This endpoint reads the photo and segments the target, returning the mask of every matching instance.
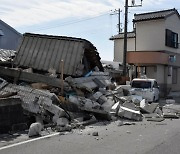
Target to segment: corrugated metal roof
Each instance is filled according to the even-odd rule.
[[[0,49],[0,61],[8,61],[11,57],[15,56],[16,51],[12,50]]]
[[[88,41],[84,39],[68,37],[60,36],[43,35],[37,34],[26,33],[23,35],[23,39],[18,51],[17,55],[15,58],[14,63],[19,66],[28,67],[38,70],[48,71],[51,67],[51,69],[55,69],[57,73],[61,73],[61,60],[65,61],[64,62],[64,74],[69,75],[77,76],[77,72],[80,67],[82,67],[82,60],[86,49],[90,50],[92,52],[97,53],[95,47]]]
[[[148,20],[163,19],[171,15],[176,13],[179,17],[179,14],[177,10],[175,9],[169,9],[167,10],[158,11],[154,12],[150,12],[141,14],[134,14],[134,19],[133,21],[135,22]]]

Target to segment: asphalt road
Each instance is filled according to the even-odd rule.
[[[180,154],[180,119],[173,120],[167,119],[162,122],[149,122],[145,120],[142,122],[136,122],[135,125],[130,125],[118,126],[119,121],[108,123],[104,123],[100,122],[90,126],[88,126],[83,130],[73,130],[73,132],[63,134],[59,134],[49,137],[36,140],[30,140],[26,143],[27,142],[20,142],[17,144],[10,144],[13,146],[1,146],[0,150],[0,154],[96,154],[94,153],[103,154],[164,154]],[[99,136],[92,136],[92,132],[98,131]]]

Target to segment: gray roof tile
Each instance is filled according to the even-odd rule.
[[[175,9],[168,9],[170,10],[165,10],[153,12],[151,12],[140,14],[134,14],[134,18],[133,22],[135,22],[149,20],[163,19],[171,15],[176,14],[179,16],[179,14],[177,10]]]

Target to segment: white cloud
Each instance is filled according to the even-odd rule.
[[[77,18],[84,17],[88,17],[95,16],[104,12],[110,11],[111,9],[118,8],[118,5],[120,5],[119,0],[106,0],[108,1],[102,0],[97,1],[95,0],[60,0],[32,0],[28,1],[22,0],[2,0],[0,8],[3,12],[0,13],[0,17],[1,19],[14,27],[24,26],[28,26],[41,23],[59,19],[63,19],[69,17],[73,17]]]
[[[125,0],[70,0],[18,0],[1,0],[0,11],[0,19],[1,19],[12,26],[16,28],[17,27],[26,26],[30,26],[38,24],[43,24],[43,23],[55,20],[59,20],[64,19],[69,17],[73,18],[77,18],[92,17],[111,10],[117,9],[119,8],[124,9],[124,4]],[[171,0],[143,0],[143,5],[142,9],[149,11],[151,7],[155,9],[159,7],[163,8],[163,6],[169,6],[169,8],[173,8]],[[136,0],[135,2],[139,4],[141,0]],[[177,2],[176,3],[180,2],[180,0],[173,0]],[[137,8],[136,10],[140,9],[141,8]],[[128,1],[131,2],[131,0]]]

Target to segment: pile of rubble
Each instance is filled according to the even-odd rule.
[[[146,100],[139,96],[131,95],[130,94],[127,86],[121,85],[117,86],[116,83],[124,83],[126,77],[123,77],[120,69],[121,65],[117,64],[118,69],[112,71],[111,68],[104,69],[100,60],[99,54],[93,44],[85,39],[68,37],[24,33],[23,39],[17,52],[0,51],[0,122],[0,133],[25,129],[29,129],[29,136],[39,135],[42,129],[50,128],[56,131],[69,131],[76,128],[84,128],[84,126],[99,120],[115,120],[119,118],[123,119],[127,119],[135,121],[141,121],[145,118],[150,121],[161,121],[165,118],[179,118],[179,111],[174,109],[170,106],[161,106],[157,103],[153,103],[149,104]]]
[[[85,77],[74,78],[70,77],[65,78],[64,82],[65,86],[63,91],[59,88],[40,83],[35,83],[31,84],[26,82],[21,82],[19,85],[10,83],[2,79],[0,81],[0,100],[18,100],[23,108],[23,112],[30,117],[35,117],[35,120],[31,123],[27,124],[27,127],[29,127],[29,136],[37,135],[40,134],[41,130],[50,127],[54,130],[59,131],[69,131],[75,128],[83,128],[88,124],[95,122],[98,120],[115,120],[119,118],[127,119],[135,121],[141,121],[145,118],[149,121],[162,121],[166,118],[179,118],[179,112],[174,109],[170,108],[166,106],[161,106],[157,103],[152,103],[150,104],[144,99],[140,96],[130,95],[129,91],[121,85],[117,86],[112,82],[111,83],[111,78],[107,72],[92,71]]]

